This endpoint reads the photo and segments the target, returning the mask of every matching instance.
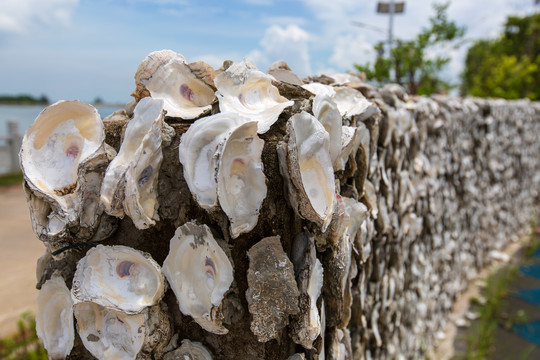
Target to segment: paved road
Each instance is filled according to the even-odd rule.
[[[31,311],[35,314],[37,309],[36,300],[38,291],[35,289],[36,279],[35,271],[36,261],[44,251],[44,246],[34,235],[31,226],[29,213],[21,184],[7,187],[0,187],[0,290],[0,337],[4,337],[16,331],[16,323],[21,313]]]

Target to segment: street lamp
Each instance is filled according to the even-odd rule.
[[[389,14],[389,19],[388,42],[388,54],[390,57],[393,40],[393,18],[394,14],[400,14],[404,12],[405,2],[401,1],[396,2],[395,0],[391,0],[389,1],[379,1],[377,5],[377,13],[382,14]]]

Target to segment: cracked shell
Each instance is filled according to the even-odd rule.
[[[202,328],[213,333],[222,335],[229,332],[221,323],[223,317],[220,309],[222,300],[232,284],[233,278],[233,269],[230,260],[214,238],[208,226],[198,224],[194,222],[190,222],[179,227],[170,242],[170,250],[163,264],[163,271],[177,299],[182,314],[191,316]]]
[[[36,319],[36,331],[38,336],[43,342],[44,346],[47,351],[49,359],[56,360],[65,359],[73,347],[74,341],[73,304],[70,291],[65,284],[64,279],[56,274],[53,274],[53,276],[43,284],[37,298],[38,308]]]
[[[131,218],[138,229],[145,229],[155,224],[159,219],[158,213],[157,184],[159,171],[162,161],[162,131],[164,124],[163,101],[150,98],[143,98],[135,107],[133,119],[128,122],[123,141],[118,154],[110,163],[103,180],[101,191],[101,202],[108,214],[122,218],[126,214]]]
[[[279,116],[285,108],[292,106],[294,102],[288,100],[279,94],[279,90],[272,83],[272,77],[256,69],[254,65],[244,60],[231,66],[224,72],[215,77],[215,83],[217,90],[216,94],[218,98],[221,112],[234,112],[258,122],[258,133],[261,134],[269,130],[272,125],[276,122]]]
[[[49,106],[40,113],[32,126],[28,128],[23,139],[19,157],[25,181],[25,191],[30,210],[31,218],[34,231],[41,240],[47,243],[51,243],[57,240],[74,238],[80,240],[89,239],[97,233],[101,215],[99,207],[99,190],[103,173],[109,161],[109,156],[104,143],[105,136],[103,123],[96,109],[91,105],[76,100],[72,101],[61,101]]]
[[[183,173],[187,184],[193,196],[200,206],[208,210],[214,208],[217,204],[217,188],[216,177],[218,165],[218,157],[217,153],[220,145],[227,137],[232,130],[248,121],[249,120],[234,113],[219,113],[214,115],[202,118],[195,121],[181,137],[179,148],[179,159],[183,167]]]
[[[220,153],[217,177],[217,185],[218,199],[221,207],[230,220],[230,232],[232,237],[236,238],[242,233],[251,231],[257,223],[260,208],[267,194],[266,180],[263,170],[263,165],[261,158],[264,142],[257,135],[257,122],[253,121],[242,124],[234,129],[227,138]]]
[[[99,245],[88,251],[86,255],[78,262],[73,281],[72,294],[75,302],[91,301],[100,305],[116,309],[131,314],[139,313],[147,307],[155,304],[163,297],[165,289],[165,279],[158,264],[148,254],[129,247],[120,245],[110,246]]]
[[[145,315],[141,313],[132,315],[102,306],[92,302],[81,302],[74,305],[74,314],[77,321],[77,330],[82,341],[86,349],[99,360],[111,359],[126,360],[135,360],[144,343],[145,335],[144,325],[145,321]]]

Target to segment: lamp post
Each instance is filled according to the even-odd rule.
[[[393,41],[393,18],[394,14],[400,14],[404,12],[405,1],[400,1],[396,2],[395,0],[388,1],[379,1],[377,5],[377,13],[382,14],[389,14],[389,18],[388,41],[388,56],[392,55],[391,54],[391,50]]]

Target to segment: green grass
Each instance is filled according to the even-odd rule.
[[[528,321],[527,314],[523,311],[518,311],[513,318],[501,312],[502,304],[509,292],[508,287],[511,282],[515,279],[518,269],[517,265],[508,265],[489,277],[484,288],[482,295],[486,303],[482,303],[477,300],[471,299],[471,304],[472,308],[479,312],[479,318],[473,325],[466,336],[467,348],[467,353],[463,358],[470,360],[479,360],[490,359],[495,350],[494,337],[495,331],[500,324],[507,329],[511,330],[514,324],[525,323]],[[532,255],[540,246],[540,237],[535,233],[536,223],[532,221],[531,226],[532,230],[529,241],[524,250],[523,255],[525,259],[529,259]],[[523,350],[522,354],[516,354],[516,359],[526,359],[530,353],[534,350],[534,345]]]
[[[10,173],[6,174],[0,175],[0,187],[5,186],[9,186],[22,183],[23,177],[22,173]]]
[[[47,354],[36,334],[35,325],[36,325],[34,317],[31,313],[27,312],[22,314],[17,323],[18,327],[18,332],[12,336],[4,339],[0,339],[0,359],[13,360],[47,360]]]
[[[476,305],[480,315],[478,320],[472,328],[470,333],[467,337],[467,353],[465,358],[469,360],[478,360],[489,359],[494,349],[493,339],[495,330],[497,329],[499,320],[501,320],[501,306],[504,299],[508,292],[508,286],[515,277],[518,268],[514,266],[510,266],[502,269],[488,278],[483,294],[486,301],[484,305]]]

